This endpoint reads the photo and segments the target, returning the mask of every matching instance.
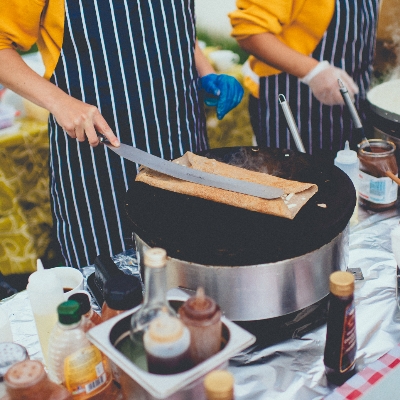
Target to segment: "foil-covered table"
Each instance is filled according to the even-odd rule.
[[[355,299],[356,309],[357,350],[356,361],[358,370],[375,361],[400,343],[400,313],[398,309],[396,289],[397,281],[396,277],[397,265],[392,251],[390,231],[400,223],[400,210],[396,209],[380,213],[367,212],[359,209],[357,213],[358,221],[350,223],[349,248],[349,268],[360,268],[365,279],[356,281]],[[235,375],[235,399],[286,400],[294,399],[298,400],[321,399],[333,392],[336,386],[328,384],[324,372],[323,358],[326,330],[326,324],[298,338],[287,340],[265,348],[253,347],[231,359],[228,369]],[[27,348],[31,358],[41,360],[42,356],[26,290],[2,301],[1,305],[9,314],[15,342],[19,343]],[[135,254],[131,251],[113,258],[118,266],[131,274],[139,274]],[[86,278],[94,271],[94,267],[87,267],[82,270]]]

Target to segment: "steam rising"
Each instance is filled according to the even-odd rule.
[[[257,147],[253,147],[251,151],[250,151],[244,147],[239,149],[239,151],[231,154],[228,163],[230,165],[268,174],[273,176],[284,177],[287,179],[292,179],[292,176],[296,173],[298,166],[290,156],[290,151],[285,158],[283,163],[273,154],[268,154],[267,152],[259,151]]]

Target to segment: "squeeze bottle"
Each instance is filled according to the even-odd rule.
[[[196,365],[217,353],[221,347],[221,337],[222,331],[221,312],[220,308],[213,299],[204,294],[204,289],[199,287],[195,296],[190,297],[179,309],[179,315],[182,321],[189,329],[191,337],[190,354],[195,365]]]
[[[27,290],[36,326],[43,355],[46,364],[47,366],[48,354],[48,343],[51,331],[57,322],[57,308],[64,300],[64,295],[62,286],[60,282],[56,277],[51,270],[40,270],[30,274]]]
[[[351,179],[357,192],[358,189],[358,183],[359,161],[356,151],[350,150],[348,141],[346,141],[344,150],[337,151],[337,155],[334,161],[334,165],[335,165],[345,172]]]
[[[188,370],[192,365],[190,358],[189,348],[190,344],[190,335],[189,331],[178,318],[171,316],[167,313],[160,313],[158,317],[151,321],[148,330],[144,333],[143,340],[147,359],[148,371],[155,374],[166,375],[182,372]]]
[[[80,305],[80,310],[82,314],[82,328],[85,333],[93,327],[103,322],[99,314],[96,313],[91,307],[89,294],[83,291],[80,292],[74,293],[68,297],[68,300],[73,300],[77,301]]]
[[[114,387],[112,379],[111,370],[108,361],[98,348],[91,344],[82,328],[82,321],[80,307],[79,303],[74,300],[69,300],[58,305],[58,322],[52,331],[49,342],[48,357],[48,366],[50,379],[55,382],[64,384],[68,391],[72,393],[74,400],[85,400],[90,398],[113,399],[113,393]]]

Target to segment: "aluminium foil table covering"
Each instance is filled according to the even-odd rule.
[[[390,232],[400,221],[400,210],[396,209],[380,213],[367,212],[359,208],[358,213],[358,222],[351,224],[349,239],[349,268],[361,268],[365,280],[356,281],[355,299],[356,311],[357,349],[356,359],[358,371],[377,360],[400,343],[400,312],[397,305],[396,290],[396,263],[391,248]],[[326,324],[298,338],[294,338],[265,348],[252,347],[234,357],[228,367],[235,377],[235,400],[250,399],[296,400],[321,399],[333,392],[336,386],[328,384],[324,372],[323,358],[326,330]],[[32,359],[43,359],[26,290],[4,300],[0,304],[9,313],[14,341],[26,347]],[[138,275],[139,273],[134,252],[132,251],[113,257],[117,265],[127,273]],[[93,266],[81,269],[86,278],[95,270]]]

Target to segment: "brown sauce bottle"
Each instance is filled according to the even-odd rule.
[[[330,297],[327,326],[326,341],[324,355],[324,362],[327,380],[336,385],[341,385],[355,373],[356,337],[355,317],[354,294],[354,276],[350,272],[336,271],[330,275]]]
[[[68,300],[73,300],[77,301],[80,305],[80,309],[82,314],[82,329],[86,332],[95,326],[103,322],[101,316],[94,311],[91,306],[89,294],[82,291],[81,292],[75,293],[69,296]]]
[[[221,312],[220,308],[213,299],[204,294],[204,289],[199,287],[195,296],[190,297],[180,308],[178,312],[181,320],[189,329],[191,337],[191,342],[190,349],[191,357],[195,365],[196,365],[214,355],[220,350],[221,346],[222,325],[221,318]]]
[[[147,360],[148,370],[151,373],[163,375],[168,375],[186,371],[192,367],[189,350],[190,346],[190,334],[188,330],[178,318],[169,315],[165,312],[161,312],[159,316],[150,323],[148,330],[144,333],[143,342]]]

